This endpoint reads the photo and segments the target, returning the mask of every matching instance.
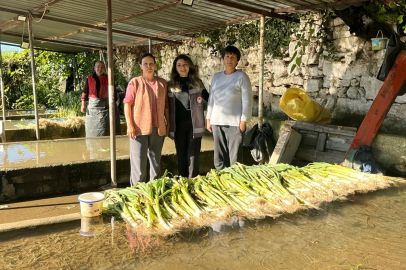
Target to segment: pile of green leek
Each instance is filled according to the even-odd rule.
[[[395,184],[406,183],[405,179],[365,173],[337,165],[333,165],[326,163],[313,163],[301,168],[285,164],[247,166],[238,163],[221,171],[213,170],[205,176],[199,176],[192,179],[176,176],[172,178],[165,175],[158,179],[145,183],[140,182],[129,188],[118,190],[106,190],[103,208],[104,212],[119,215],[134,228],[146,228],[159,231],[175,232],[183,228],[208,226],[214,219],[226,219],[232,215],[249,218],[262,218],[268,216],[276,217],[284,213],[291,213],[304,208],[317,208],[320,203],[343,199],[348,195],[357,192],[367,192],[388,187]]]

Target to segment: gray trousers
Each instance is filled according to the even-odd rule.
[[[236,162],[238,158],[241,142],[242,144],[242,134],[239,129],[239,127],[233,126],[220,126],[212,125],[212,128],[214,140],[214,165],[216,169],[220,170],[230,166]]]
[[[162,149],[165,137],[166,136],[159,136],[156,127],[153,127],[151,134],[147,135],[141,135],[137,136],[134,140],[130,139],[130,159],[131,169],[130,182],[131,186],[138,182],[146,182],[147,178],[147,157],[150,165],[149,177],[149,181],[155,179],[158,175]]]

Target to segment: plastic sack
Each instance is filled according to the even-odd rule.
[[[331,123],[331,113],[329,109],[325,108],[312,100],[303,90],[296,88],[288,88],[282,96],[280,100],[280,108],[291,118],[298,121],[311,122],[318,123],[327,124]]]
[[[272,139],[273,130],[269,123],[263,123],[261,132],[258,128],[258,123],[253,128],[246,132],[244,137],[243,144],[245,147],[249,148],[252,156],[255,161],[262,164],[269,161],[270,158],[274,149],[274,144]]]

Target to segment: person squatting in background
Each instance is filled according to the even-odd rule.
[[[168,84],[168,94],[170,106],[170,128],[169,137],[174,140],[176,149],[178,165],[178,173],[180,176],[192,178],[199,174],[199,158],[201,147],[201,141],[205,131],[205,123],[204,116],[203,99],[208,100],[209,95],[198,75],[197,71],[193,63],[189,57],[185,55],[179,55],[174,59]]]
[[[235,46],[227,46],[222,52],[221,56],[226,70],[215,74],[212,79],[206,117],[207,121],[207,129],[213,133],[214,141],[214,165],[216,169],[220,170],[231,165],[237,161],[239,149],[242,142],[242,134],[246,128],[246,123],[250,118],[252,114],[252,93],[251,84],[249,78],[245,72],[235,69],[241,57],[240,51]]]
[[[169,106],[167,92],[167,82],[163,79],[154,75],[155,65],[155,58],[151,53],[146,53],[141,56],[139,64],[142,71],[142,75],[134,78],[129,82],[124,103],[124,109],[127,125],[127,135],[130,139],[130,159],[131,169],[130,182],[132,186],[137,182],[146,182],[147,178],[147,157],[150,165],[149,177],[149,181],[158,177],[162,149],[165,136],[167,136],[169,131]]]

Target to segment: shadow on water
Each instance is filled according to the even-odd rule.
[[[350,196],[348,201],[327,203],[316,209],[281,216],[276,219],[268,218],[260,220],[243,220],[233,217],[227,222],[213,223],[211,227],[182,232],[168,237],[157,237],[143,234],[130,228],[119,219],[104,215],[102,219],[92,219],[52,225],[0,234],[0,253],[5,255],[0,258],[0,264],[5,269],[149,269],[331,269],[397,269],[404,269],[406,262],[404,247],[406,240],[406,207],[406,187],[384,189],[373,193]],[[82,236],[79,231],[90,233],[96,233],[91,236]]]

